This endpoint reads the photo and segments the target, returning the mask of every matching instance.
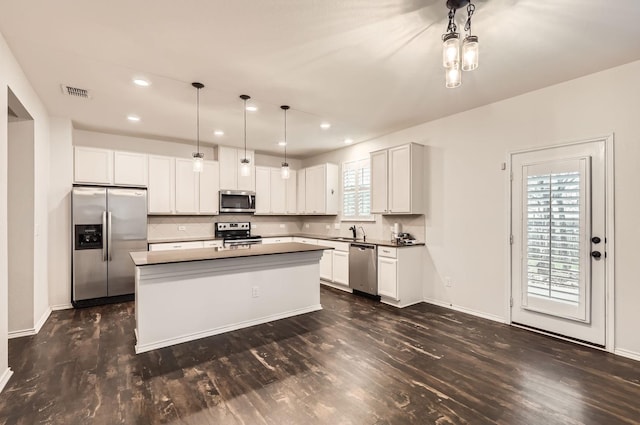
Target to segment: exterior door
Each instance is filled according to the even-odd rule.
[[[512,158],[512,277],[512,322],[600,346],[605,345],[606,259],[605,221],[606,201],[605,141],[601,140],[514,154]]]

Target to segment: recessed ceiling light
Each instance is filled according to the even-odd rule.
[[[348,138],[344,140],[344,143],[348,145],[353,143],[353,140],[349,138]]]
[[[246,109],[247,111],[254,112],[258,110],[259,109],[255,106],[247,106]]]
[[[220,130],[215,130],[214,133],[215,136],[223,136],[225,134],[224,131]]]
[[[138,122],[142,119],[138,116],[134,115],[128,115],[127,118],[129,121],[134,122]]]
[[[144,79],[134,79],[133,82],[136,85],[142,87],[147,87],[151,85],[152,84],[148,81]]]
[[[331,124],[327,122],[324,122],[320,124],[321,129],[326,130],[330,128],[331,126]]]
[[[281,146],[286,146],[287,144],[286,142],[282,141],[278,142],[278,145]]]

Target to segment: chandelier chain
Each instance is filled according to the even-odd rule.
[[[457,27],[455,23],[455,17],[456,9],[452,7],[449,11],[448,16],[449,20],[447,28],[447,33],[453,33],[457,32]]]
[[[471,18],[475,11],[475,6],[474,4],[470,2],[467,7],[467,20],[465,24],[464,29],[465,31],[469,32],[469,36],[471,33]]]

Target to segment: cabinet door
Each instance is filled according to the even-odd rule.
[[[151,214],[170,214],[174,212],[175,182],[174,171],[175,173],[175,163],[174,158],[158,156],[149,156],[148,198],[148,212]]]
[[[303,214],[307,212],[306,207],[306,169],[302,169],[297,171],[297,201],[296,199],[297,206],[297,210],[298,214]]]
[[[271,195],[271,213],[280,214],[284,214],[286,211],[286,183],[288,180],[283,179],[281,175],[281,170],[277,168],[272,168],[270,173]]]
[[[256,167],[255,173],[257,182],[256,189],[256,214],[267,214],[271,212],[271,169],[267,167]]]
[[[203,247],[206,248],[222,248],[223,246],[223,241],[219,240],[210,240],[206,241],[203,241]]]
[[[285,193],[286,202],[285,211],[286,214],[297,214],[297,172],[294,170],[290,170],[290,177],[286,180],[285,184],[286,188]]]
[[[332,250],[324,250],[320,262],[320,278],[329,281],[333,281],[333,255]]]
[[[389,168],[388,172],[389,184],[389,191],[388,195],[389,203],[388,207],[389,212],[400,213],[411,213],[411,152],[410,145],[406,145],[400,147],[389,149]]]
[[[245,153],[244,149],[238,149],[237,154],[237,189],[239,190],[256,191],[256,181],[254,156],[254,151],[248,150],[246,152],[246,156],[250,162],[250,172],[248,176],[242,176],[240,168],[240,161],[245,157]]]
[[[371,168],[371,209],[372,213],[384,213],[388,212],[388,153],[387,149],[382,151],[372,152],[370,156]]]
[[[204,161],[203,166],[203,170],[200,174],[199,179],[199,210],[200,214],[218,214],[219,200],[219,163],[215,161]]]
[[[79,183],[113,184],[113,151],[104,149],[77,146],[74,150],[74,182]]]
[[[193,162],[189,159],[175,158],[175,165],[176,169],[175,174],[175,209],[176,213],[185,214],[194,214],[198,213],[198,195],[199,193],[197,185],[198,179],[198,173],[193,172]]]
[[[124,185],[141,186],[146,187],[148,183],[148,156],[145,154],[129,152],[116,151],[114,154],[114,185]]]
[[[325,210],[325,189],[326,185],[325,178],[325,167],[323,165],[312,167],[306,169],[306,205],[307,213],[314,214],[324,214]]]
[[[237,149],[223,146],[218,146],[218,159],[220,170],[220,190],[233,190],[237,189],[238,181],[237,179],[238,173],[239,160],[237,156]]]
[[[383,257],[378,257],[378,294],[384,296],[397,300],[398,299],[397,280],[397,260]]]
[[[349,282],[349,253],[347,252],[333,250],[333,262],[332,266],[333,270],[333,282],[341,284],[348,286]]]

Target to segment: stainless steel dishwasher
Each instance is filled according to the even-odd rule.
[[[363,243],[351,243],[349,253],[349,286],[354,290],[378,296],[377,270],[377,246],[373,244]]]

